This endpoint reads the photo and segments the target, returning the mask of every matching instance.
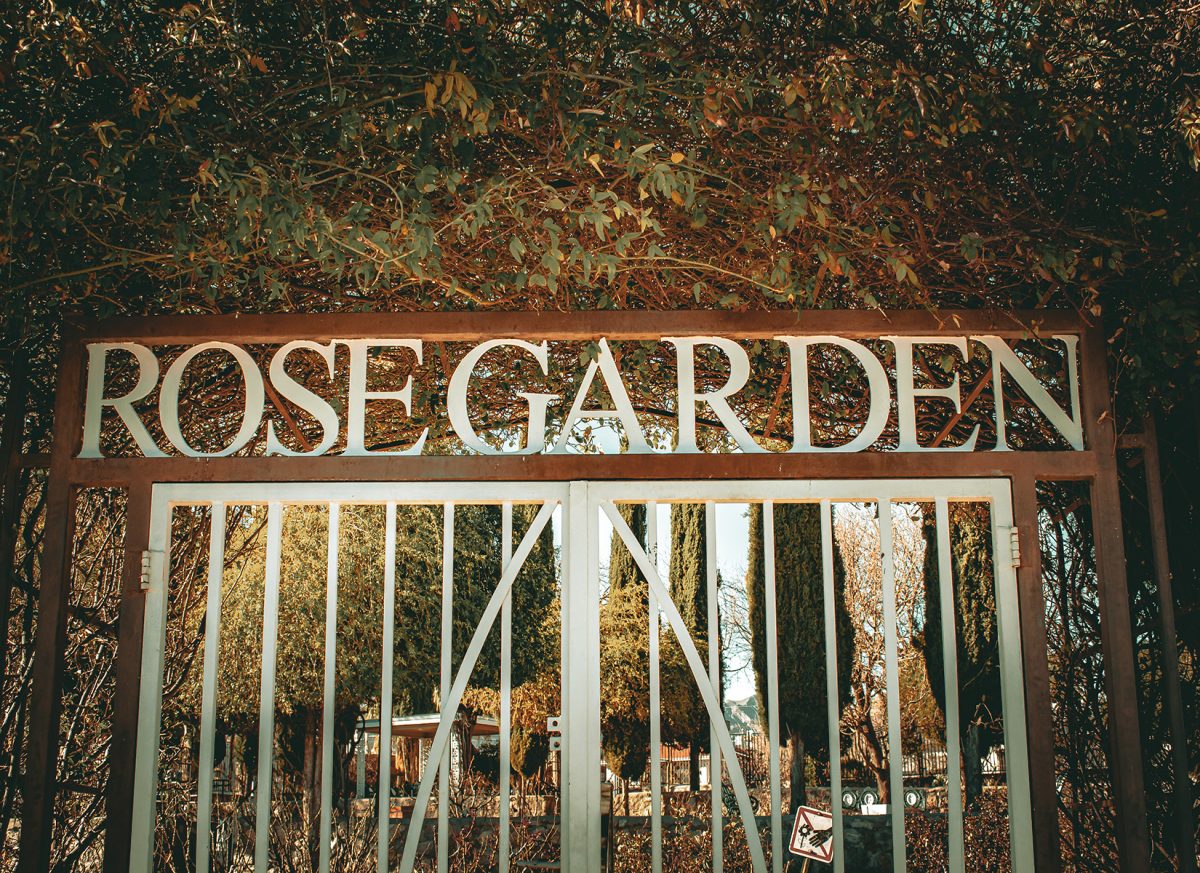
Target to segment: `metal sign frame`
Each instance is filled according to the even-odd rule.
[[[153,484],[172,482],[399,481],[508,481],[766,479],[807,480],[915,477],[1009,479],[1023,556],[1017,572],[1036,871],[1054,873],[1061,868],[1045,619],[1037,529],[1037,481],[1082,481],[1090,486],[1100,605],[1121,869],[1147,872],[1150,854],[1145,808],[1134,660],[1117,471],[1117,439],[1107,368],[1107,347],[1102,330],[1069,312],[901,311],[826,311],[806,312],[604,312],[372,313],[256,316],[166,316],[113,320],[64,335],[56,395],[23,804],[19,870],[24,873],[49,869],[76,494],[82,487],[126,488],[128,501],[106,817],[105,871],[128,869],[144,609],[141,556],[147,545]],[[973,453],[869,452],[854,454],[728,454],[456,456],[372,457],[78,458],[82,431],[85,343],[99,341],[126,341],[162,345],[219,340],[244,343],[406,336],[435,341],[469,341],[501,337],[531,340],[647,340],[670,336],[721,336],[736,339],[769,339],[781,335],[834,335],[852,339],[887,335],[956,336],[973,332],[1020,339],[1035,333],[1078,334],[1084,450]]]

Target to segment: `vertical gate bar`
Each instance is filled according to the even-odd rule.
[[[384,604],[381,655],[381,689],[379,719],[379,739],[377,760],[378,786],[377,865],[378,873],[387,873],[390,836],[390,799],[393,691],[395,607],[396,502],[387,501],[385,508]],[[410,819],[409,827],[421,827],[423,823]],[[366,739],[364,730],[364,748]]]
[[[659,633],[659,603],[653,589],[648,586],[649,679],[650,735],[651,833],[651,873],[662,873],[662,824],[661,820],[662,788],[661,745],[661,707]],[[657,568],[657,504],[653,501],[646,503],[646,525],[647,555],[651,563]]]
[[[772,873],[782,873],[783,851],[779,714],[777,618],[774,503],[768,500],[763,502],[763,540],[766,649],[768,708],[768,750],[771,814]]]
[[[29,715],[29,726],[17,873],[37,873],[49,869],[56,788],[63,674],[69,600],[76,492],[68,478],[69,464],[81,439],[81,413],[82,349],[76,331],[65,329],[62,343],[63,355],[58,374],[53,422],[54,434],[50,472],[47,488],[41,561],[42,583],[38,598],[38,616]]]
[[[1015,522],[1021,547],[1021,562],[1016,571],[1023,663],[1026,732],[1028,739],[1031,798],[1031,815],[1034,837],[1035,870],[1039,873],[1060,873],[1061,859],[1056,778],[1055,738],[1049,676],[1048,650],[1038,515],[1039,511],[1035,479],[1031,474],[1013,478],[1012,487]]]
[[[711,501],[705,501],[705,536],[707,583],[708,662],[710,681],[719,694],[721,687],[720,664],[720,631],[718,601],[718,573],[716,547],[716,505]],[[710,726],[710,744],[709,761],[712,833],[712,873],[722,873],[723,868],[722,775],[721,755],[716,725]]]
[[[144,479],[129,487],[126,514],[126,536],[115,672],[109,776],[106,801],[107,825],[105,835],[103,873],[126,873],[129,869],[133,813],[136,746],[139,718],[139,685],[141,670],[143,622],[146,595],[142,588],[142,554],[149,546],[152,486]]]
[[[878,503],[878,522],[882,563],[883,599],[889,757],[890,797],[889,809],[892,833],[893,870],[897,873],[904,873],[906,865],[905,821],[903,791],[903,753],[901,741],[900,707],[898,669],[898,638],[891,500],[883,497]]]
[[[446,711],[451,684],[453,631],[453,587],[455,506],[448,501],[444,504],[443,525],[443,554],[440,681],[439,708],[442,720],[455,718],[456,713]],[[439,765],[437,853],[438,873],[447,873],[449,848],[449,821],[450,767],[452,742],[446,748]]]
[[[336,664],[336,641],[338,609],[338,590],[340,503],[330,502],[328,510],[327,585],[325,634],[324,695],[323,704],[320,821],[318,873],[328,873],[330,862],[331,819],[332,810],[334,723]]]
[[[1151,525],[1153,558],[1160,618],[1161,646],[1164,666],[1165,692],[1172,743],[1173,775],[1174,779],[1173,794],[1176,818],[1176,837],[1179,873],[1196,873],[1196,857],[1192,847],[1195,840],[1193,832],[1191,784],[1188,759],[1187,740],[1179,672],[1179,657],[1162,487],[1158,441],[1154,416],[1146,415],[1141,449],[1145,467],[1147,502]]]
[[[1012,517],[1011,496],[1005,488],[994,497],[992,509],[992,552],[994,556],[1005,556],[1006,560],[993,560],[994,583],[996,595],[996,621],[1000,660],[1001,693],[1010,825],[1009,831],[1011,864],[1015,871],[1034,868],[1034,858],[1028,764],[1028,738],[1023,728],[1025,722],[1023,687],[1015,680],[1022,668],[1020,644],[1020,614],[1015,595],[1017,587],[1014,571],[1019,556],[1011,541]]]
[[[583,622],[580,644],[574,647],[580,652],[581,675],[585,677],[584,685],[586,692],[582,705],[586,726],[585,739],[580,758],[585,781],[587,840],[582,850],[585,854],[585,867],[581,868],[589,873],[598,873],[601,869],[601,828],[600,795],[601,791],[600,658],[599,604],[600,599],[598,519],[592,506],[590,489],[584,484],[588,509],[586,586],[582,600],[577,606]]]
[[[1121,514],[1121,492],[1116,463],[1116,421],[1109,387],[1106,337],[1100,328],[1090,328],[1083,337],[1082,393],[1083,415],[1099,468],[1090,490],[1098,583],[1100,626],[1108,700],[1113,779],[1116,801],[1118,848],[1122,873],[1145,873],[1149,870],[1150,844],[1147,823],[1138,704],[1138,687]]]
[[[559,863],[565,868],[572,860],[570,852],[570,806],[567,776],[570,750],[570,714],[573,708],[571,661],[572,580],[575,572],[576,551],[571,544],[578,522],[572,514],[572,501],[576,493],[576,485],[571,482],[562,510],[561,520],[560,623],[560,668],[559,745],[557,773],[559,834]]]
[[[270,502],[268,508],[267,542],[265,567],[260,701],[258,740],[258,761],[256,782],[255,853],[255,873],[266,873],[269,846],[274,755],[274,724],[276,665],[282,526],[282,505],[278,502]]]
[[[836,624],[836,603],[832,507],[829,499],[822,499],[819,504],[820,508],[825,640],[828,732],[830,775],[830,805],[833,827],[835,873],[845,873],[844,840],[844,825],[841,798],[842,787],[840,719],[840,700]]]
[[[511,719],[512,595],[510,591],[503,602],[501,615],[499,765],[498,852],[498,873],[508,873],[510,862],[510,793]],[[502,507],[502,574],[507,570],[512,558],[513,508],[512,501],[506,501]]]
[[[142,655],[138,692],[132,815],[129,846],[129,870],[133,873],[148,873],[152,870],[157,801],[157,772],[159,749],[169,575],[169,551],[171,543],[171,506],[152,493],[149,524],[144,529],[148,531],[146,543],[149,557],[149,587],[144,593],[140,651]],[[139,555],[137,568],[140,589],[141,560]]]
[[[939,598],[942,626],[942,653],[944,670],[947,773],[947,798],[949,823],[948,844],[950,873],[964,873],[963,799],[961,778],[959,700],[957,664],[957,637],[948,498],[938,497],[935,502]]]
[[[224,502],[214,501],[211,505],[209,557],[208,562],[208,586],[205,625],[205,648],[203,666],[198,786],[197,791],[197,817],[195,834],[196,868],[199,873],[208,873],[210,860],[213,766],[217,695],[225,531],[226,527],[226,508]]]
[[[563,563],[567,569],[564,585],[567,611],[564,624],[564,641],[563,694],[565,706],[563,726],[563,761],[560,824],[565,835],[563,865],[566,870],[589,872],[588,823],[589,716],[588,707],[586,653],[590,636],[587,632],[589,576],[598,573],[598,566],[591,561],[596,519],[592,513],[586,482],[572,482],[569,487],[563,542],[566,553]]]

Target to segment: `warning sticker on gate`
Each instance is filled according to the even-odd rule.
[[[831,862],[834,854],[833,822],[831,813],[814,808],[802,806],[798,809],[789,847],[792,853],[799,856],[826,863]]]

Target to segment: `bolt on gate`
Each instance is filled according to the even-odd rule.
[[[781,762],[780,663],[795,642],[777,634],[779,593],[795,581],[777,572],[776,513],[804,504],[818,515],[823,668],[826,760],[836,870],[855,869],[845,833],[877,819],[886,870],[908,870],[906,791],[902,661],[921,610],[898,608],[898,535],[927,517],[936,564],[924,602],[938,604],[945,732],[944,817],[948,869],[964,870],[964,806],[960,740],[952,531],[956,505],[983,508],[1001,683],[997,728],[1005,762],[1002,795],[1011,870],[1058,870],[1058,836],[1035,484],[1042,479],[1087,481],[1092,487],[1123,869],[1146,869],[1146,836],[1111,414],[1102,336],[1065,314],[887,313],[725,314],[686,312],[171,317],[110,322],[67,338],[57,394],[41,615],[34,693],[20,868],[44,869],[49,840],[73,508],[77,489],[98,485],[128,489],[128,525],[105,852],[106,870],[152,870],[165,828],[185,829],[195,869],[271,869],[283,801],[280,691],[296,642],[282,623],[302,565],[317,574],[323,636],[305,640],[305,656],[320,663],[319,756],[312,750],[314,864],[327,871],[356,822],[376,870],[450,869],[452,853],[488,851],[500,871],[552,867],[597,873],[620,851],[638,851],[656,873],[685,840],[701,834],[709,870],[783,870],[790,823]],[[870,519],[861,573],[879,582],[870,620],[883,658],[877,669],[886,813],[874,816],[843,808],[845,747],[837,636],[838,518]],[[756,783],[726,718],[725,583],[719,577],[723,506],[760,512],[764,618],[766,778]],[[602,558],[605,549],[636,567],[646,641],[647,769],[638,781],[642,815],[620,816],[602,767],[605,645],[601,614],[615,594]],[[523,569],[539,548],[538,570],[553,596],[558,704],[540,814],[513,804],[514,601]],[[175,598],[176,523],[208,529],[202,629],[188,761],[169,775],[192,786],[181,808],[164,806],[164,660]],[[706,802],[662,783],[664,701],[689,682],[708,720]],[[256,670],[254,729],[228,738],[227,605],[251,576]],[[413,634],[412,578],[431,596],[436,658],[437,704],[424,722],[398,694],[397,654]],[[669,506],[702,506],[707,613],[689,627],[673,597]],[[378,662],[378,681],[352,730],[336,724],[340,658]],[[673,399],[634,403],[627,384],[646,360],[675,373]],[[244,760],[245,804],[235,816],[220,792],[236,743]],[[371,610],[371,648],[339,636],[361,589]],[[740,414],[759,377],[766,343],[780,360],[757,418]],[[208,415],[188,393],[234,378],[233,404]],[[495,789],[483,803],[464,785],[495,747]],[[373,797],[350,799],[354,758],[361,793],[366,745],[375,744]],[[495,425],[477,391],[499,380],[508,423]],[[495,693],[495,719],[462,704],[482,684]],[[463,556],[483,517],[499,521],[499,537]],[[1053,437],[1035,449],[1018,432],[1034,420]],[[830,388],[827,368],[855,371],[854,390]],[[1054,367],[1038,367],[1027,343],[1055,346]],[[294,548],[285,533],[306,512],[310,537]],[[584,375],[542,391],[577,356]],[[843,399],[853,393],[853,422],[822,412]],[[441,559],[413,558],[408,545],[421,538]],[[643,506],[644,531],[634,530],[622,507]],[[382,402],[401,429],[381,438]],[[927,366],[934,348],[943,362],[937,377]],[[643,429],[648,412],[671,427]],[[485,836],[471,844],[464,816]],[[474,601],[455,597],[469,582]]]

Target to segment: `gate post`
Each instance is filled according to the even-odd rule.
[[[1107,368],[1107,344],[1099,326],[1085,330],[1082,345],[1082,412],[1088,442],[1097,459],[1097,472],[1090,485],[1101,634],[1109,712],[1110,747],[1117,818],[1117,837],[1121,871],[1144,873],[1149,870],[1150,848],[1146,814],[1137,693],[1137,678],[1128,591],[1116,451],[1116,427]]]
[[[1013,479],[1014,522],[1019,532],[1021,559],[1017,572],[1024,682],[1026,726],[1030,774],[1031,815],[1034,838],[1034,854],[1037,873],[1059,873],[1061,866],[1056,782],[1055,743],[1049,680],[1048,652],[1038,522],[1037,479],[1031,474],[1023,474]]]
[[[141,587],[143,551],[148,548],[152,486],[148,480],[131,483],[128,493],[124,558],[115,673],[112,731],[109,756],[109,777],[106,800],[106,826],[103,867],[104,873],[121,873],[129,868],[136,744],[139,709],[139,694],[145,596]]]
[[[62,684],[70,592],[76,489],[70,478],[72,458],[81,439],[81,412],[82,352],[77,331],[69,328],[63,330],[63,351],[57,383],[51,465],[48,484],[33,675],[31,693],[28,747],[17,873],[38,873],[49,869],[58,762]]]

